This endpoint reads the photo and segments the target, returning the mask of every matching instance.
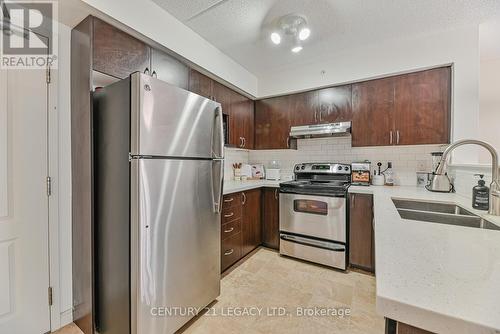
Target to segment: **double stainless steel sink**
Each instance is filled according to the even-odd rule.
[[[455,204],[401,199],[392,199],[393,202],[402,218],[412,220],[461,226],[468,227],[496,230],[500,230],[500,227]]]

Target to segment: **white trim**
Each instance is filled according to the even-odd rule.
[[[60,327],[63,327],[73,322],[73,311],[71,308],[60,313]]]

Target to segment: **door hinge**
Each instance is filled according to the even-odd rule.
[[[48,66],[46,70],[46,82],[47,84],[51,83],[51,70],[49,66]]]
[[[48,287],[48,300],[49,306],[52,306],[53,304],[53,291],[52,287]]]
[[[51,196],[52,190],[51,177],[49,176],[47,176],[46,180],[47,196]]]

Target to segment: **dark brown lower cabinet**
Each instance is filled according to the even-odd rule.
[[[263,243],[262,242],[261,221],[261,189],[255,189],[248,191],[224,195],[223,200],[223,206],[221,214],[221,273]]]
[[[233,264],[241,258],[241,249],[242,233],[240,232],[221,241],[221,272],[222,272]]]
[[[386,319],[386,328],[385,333],[388,334],[435,334],[435,333],[419,328],[400,322],[387,318]]]
[[[263,188],[263,199],[262,222],[262,244],[267,247],[279,250],[279,188]]]
[[[242,256],[245,256],[260,245],[262,241],[261,224],[261,189],[254,189],[248,191],[242,192]]]
[[[373,219],[373,196],[368,194],[359,194],[351,193],[349,197],[350,217],[349,226],[349,258],[350,266],[373,272],[375,271],[374,242]]]

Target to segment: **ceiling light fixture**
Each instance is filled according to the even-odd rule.
[[[311,34],[311,30],[308,26],[306,19],[304,17],[297,15],[291,14],[279,18],[275,21],[274,28],[271,33],[270,36],[271,41],[276,45],[280,44],[283,42],[290,47],[290,49],[293,53],[297,53],[301,51],[303,47],[301,42],[309,38]]]
[[[274,31],[271,35],[271,39],[273,43],[277,45],[281,43],[281,37],[279,33],[275,32]]]
[[[310,35],[310,29],[306,27],[303,27],[299,32],[298,36],[301,41],[303,41],[307,39]]]

